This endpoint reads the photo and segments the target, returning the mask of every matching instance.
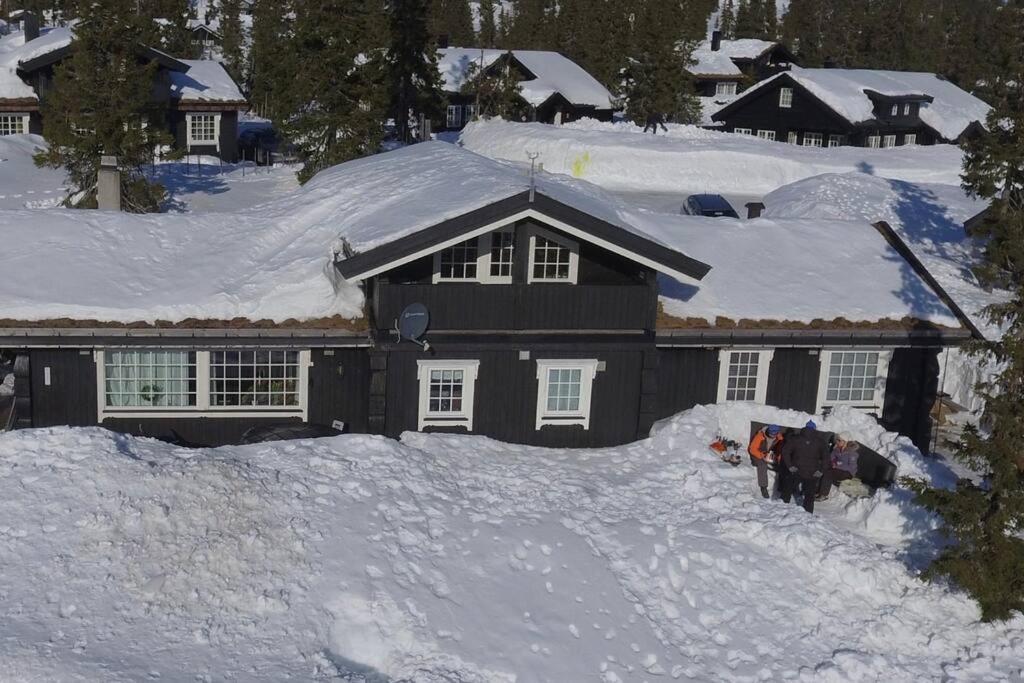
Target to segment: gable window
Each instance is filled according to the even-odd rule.
[[[828,138],[828,147],[831,148],[842,146],[846,144],[846,137],[843,135],[830,134]]]
[[[787,135],[787,141],[789,144],[796,145],[798,144],[798,134],[795,132],[789,132]]]
[[[779,89],[779,108],[791,108],[793,101],[793,88],[784,87]]]
[[[479,360],[418,360],[419,399],[418,430],[422,430],[427,426],[456,427],[465,427],[468,431],[472,431],[475,387],[479,366]]]
[[[462,122],[462,107],[459,105],[449,105],[447,109],[446,128],[457,128],[461,126]]]
[[[528,282],[555,282],[576,284],[577,280],[578,264],[578,244],[541,228],[532,228],[530,232],[530,259],[528,271]]]
[[[905,103],[903,107],[903,115],[908,117],[911,113],[911,104],[909,103]]]
[[[718,402],[742,401],[765,404],[770,363],[773,356],[773,350],[742,350],[726,349],[719,352],[720,370],[718,386]]]
[[[899,115],[900,107],[898,104],[893,104],[891,108],[891,116],[895,116],[894,117]]]
[[[438,252],[438,260],[437,279],[443,281],[477,281],[479,251],[477,238],[471,239],[451,246]]]
[[[761,129],[763,130],[758,130],[757,135],[758,138],[766,140],[775,141],[776,139],[776,131],[772,130],[765,130]]]
[[[882,146],[885,148],[891,148],[896,146],[897,136],[894,134],[884,136]]]
[[[731,96],[737,94],[737,83],[733,82],[716,82],[716,96]]]
[[[561,360],[545,360],[537,360],[538,395],[537,402],[536,429],[540,429],[545,425],[580,425],[585,429],[589,429],[591,406],[592,385],[598,368],[599,361],[595,359]]]
[[[510,282],[512,274],[515,233],[513,228],[508,228],[495,231],[490,234],[490,255],[489,272],[491,279],[496,280],[504,279]]]
[[[879,148],[881,145],[881,137],[877,135],[872,135],[867,137],[867,146],[870,148]]]
[[[29,116],[26,114],[0,114],[0,136],[23,134],[28,133],[29,125]]]
[[[752,135],[753,133],[752,129],[748,128],[744,128],[736,127],[733,132],[737,134]]]
[[[917,145],[917,138],[916,134],[910,133],[904,135],[904,145]]]
[[[188,350],[129,349],[107,349],[96,352],[99,421],[111,417],[260,416],[270,414],[306,418],[309,351],[277,349],[192,351]]]
[[[877,351],[838,350],[821,352],[821,370],[819,382],[818,405],[819,409],[841,405],[849,405],[867,410],[881,410],[883,406],[890,351]]]
[[[823,147],[823,134],[819,133],[803,133],[803,146],[819,147]]]
[[[191,113],[186,115],[187,123],[187,145],[190,147],[200,145],[215,145],[219,148],[219,137],[217,134],[219,127],[219,122],[220,116],[217,114],[195,114]]]

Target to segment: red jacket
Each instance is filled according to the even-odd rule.
[[[776,437],[772,438],[767,435],[765,427],[756,432],[748,447],[748,452],[751,457],[759,460],[766,459],[770,462],[774,462],[777,458],[783,439],[781,431]]]

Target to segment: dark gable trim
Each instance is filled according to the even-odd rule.
[[[192,33],[205,32],[219,39],[221,38],[221,35],[216,31],[206,25],[201,24],[192,28],[191,31]]]
[[[282,329],[219,329],[73,328],[19,328],[15,329],[0,329],[0,348],[95,348],[124,346],[147,347],[207,348],[218,347],[301,347],[305,348],[338,347],[367,347],[373,345],[368,332],[358,333],[327,329],[322,330]]]
[[[55,63],[63,59],[71,53],[72,45],[67,45],[50,52],[18,64],[18,70],[27,73],[40,69]]]
[[[864,89],[864,93],[873,101],[889,103],[922,102],[933,103],[935,97],[922,93],[915,94],[913,93],[908,93],[900,95],[888,95],[869,89]]]
[[[30,60],[19,63],[18,70],[27,73],[55,64],[71,54],[73,43]],[[156,62],[161,66],[169,70],[183,73],[189,70],[188,65],[154,48],[139,44],[138,49],[139,56]]]
[[[352,254],[335,264],[340,274],[347,279],[358,280],[368,273],[432,248],[437,245],[525,210],[532,209],[551,218],[573,226],[586,233],[625,250],[642,256],[667,268],[699,280],[711,270],[710,266],[667,247],[536,192],[534,202],[530,202],[530,191],[525,191],[513,196],[403,237],[363,253]]]
[[[796,92],[816,102],[821,109],[831,115],[840,127],[846,128],[849,133],[855,131],[858,124],[850,121],[793,78],[788,72],[781,72],[770,81],[761,81],[769,85],[755,86],[745,91],[736,99],[712,115],[712,121],[724,124],[727,116],[740,109],[748,103],[776,91],[780,83],[792,88]]]

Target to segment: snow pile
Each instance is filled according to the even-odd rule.
[[[629,123],[607,123],[585,120],[557,127],[536,123],[523,124],[494,120],[469,123],[460,137],[461,145],[484,156],[521,163],[527,162],[526,151],[537,152],[545,170],[588,180],[608,189],[686,194],[701,192],[750,195],[764,194],[795,181],[825,173],[862,172],[914,182],[958,184],[963,152],[951,145],[901,147],[892,149],[872,149],[848,147],[827,149],[802,147],[745,136],[711,131],[692,126],[670,125],[668,135],[643,134],[642,128]]]
[[[32,158],[36,151],[47,146],[44,139],[37,135],[10,135],[0,137],[0,209],[52,208],[60,203],[66,194],[64,171],[37,167]]]
[[[1024,618],[996,626],[979,625],[977,607],[965,597],[916,579],[916,567],[934,551],[933,521],[900,488],[857,503],[838,493],[810,518],[798,506],[760,500],[750,466],[730,467],[712,457],[706,446],[717,432],[746,440],[750,418],[800,424],[807,415],[742,405],[698,408],[665,422],[651,439],[615,449],[570,451],[515,447],[478,437],[406,434],[401,443],[364,435],[193,452],[95,429],[22,431],[0,436],[0,549],[7,561],[0,577],[0,608],[6,637],[0,642],[0,676],[32,680],[260,680],[311,679],[440,681],[847,680],[996,680],[1024,667]],[[825,420],[898,461],[903,473],[931,473],[941,482],[949,481],[907,443],[852,412]]]
[[[0,374],[0,397],[5,397],[14,395],[15,391],[15,377],[13,373],[7,373],[3,374]],[[0,370],[7,369],[3,366],[0,366]]]
[[[245,97],[226,70],[219,62],[210,60],[179,60],[190,66],[187,72],[169,72],[171,84],[171,97],[184,102],[210,102],[245,103]]]

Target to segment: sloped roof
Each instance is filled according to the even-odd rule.
[[[573,104],[592,106],[601,109],[611,109],[613,105],[611,94],[603,85],[576,63],[557,52],[522,50],[511,50],[513,57],[537,78],[522,82],[521,94],[526,101],[535,106],[540,105],[556,92]],[[485,70],[508,52],[504,50],[453,47],[438,49],[438,66],[442,79],[444,91],[458,93],[466,82],[471,64],[482,65]]]
[[[726,40],[722,39],[719,50],[713,52],[710,39],[703,41],[695,48],[692,56],[695,63],[687,69],[690,73],[700,76],[715,76],[737,78],[742,76],[742,72],[736,64],[734,60],[753,60],[778,46],[779,42],[756,39],[744,39]]]
[[[221,63],[211,60],[180,60],[189,67],[187,72],[170,72],[171,88],[171,96],[181,102],[198,102],[244,104],[246,100],[238,87]]]
[[[72,30],[67,27],[42,28],[40,37],[26,43],[23,31],[15,31],[0,37],[0,100],[23,100],[38,101],[38,97],[32,88],[21,79],[17,72],[19,65],[67,47],[72,41]]]

